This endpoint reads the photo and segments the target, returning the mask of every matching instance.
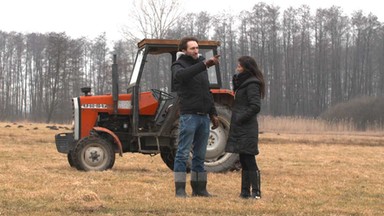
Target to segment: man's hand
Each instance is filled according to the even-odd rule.
[[[214,65],[219,64],[219,59],[220,55],[217,55],[211,58],[205,62],[207,68],[208,68]]]
[[[219,120],[217,116],[213,115],[210,115],[210,119],[213,125],[211,128],[213,130],[217,128],[218,128],[219,124]]]

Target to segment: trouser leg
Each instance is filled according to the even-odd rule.
[[[258,170],[256,170],[252,172],[251,171],[250,176],[252,187],[252,198],[259,199],[261,198],[261,184],[260,179],[261,181],[260,171]]]
[[[179,121],[179,140],[178,147],[175,158],[174,167],[174,173],[175,191],[176,197],[187,197],[185,189],[186,187],[186,183],[187,161],[189,157],[189,153],[192,145],[195,128],[194,120],[191,116],[187,115],[181,115]]]
[[[241,190],[240,197],[243,198],[247,199],[248,198],[251,196],[250,191],[250,183],[249,172],[245,170],[242,170],[241,185]]]
[[[210,132],[209,127],[209,123],[210,121],[208,116],[199,116],[197,117],[198,121],[198,126],[194,135],[192,151],[193,151],[193,154],[191,167],[192,171],[197,172],[205,172],[205,166],[204,166],[207,148],[208,141]]]
[[[207,173],[204,166],[206,151],[209,135],[209,120],[208,116],[201,116],[199,119],[200,127],[196,130],[195,137],[193,144],[193,154],[192,165],[191,178],[192,196],[199,196],[208,197],[212,196],[207,190]]]
[[[249,173],[248,168],[249,170],[249,164],[247,161],[247,155],[243,154],[239,154],[239,157],[242,168],[241,175],[241,188],[240,197],[243,198],[247,199],[248,198],[251,196],[250,191],[250,182]]]
[[[244,170],[242,171],[246,171],[247,174],[248,172],[248,180],[250,185],[252,189],[252,192],[251,197],[253,198],[260,199],[261,197],[261,184],[260,180],[261,180],[260,172],[257,165],[255,156],[253,155],[240,155],[240,161],[242,164]]]

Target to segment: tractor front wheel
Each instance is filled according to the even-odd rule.
[[[113,167],[115,160],[115,153],[112,147],[112,145],[105,140],[99,137],[95,136],[89,136],[79,141],[74,150],[73,154],[74,164],[78,170],[89,171],[101,171],[109,169]]]

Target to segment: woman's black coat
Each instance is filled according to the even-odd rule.
[[[261,102],[260,89],[260,82],[255,76],[251,76],[238,86],[235,92],[235,97],[234,102],[232,108],[232,114],[229,134],[226,147],[227,152],[247,154],[256,155],[259,153],[258,146],[258,126],[257,115],[260,111]]]

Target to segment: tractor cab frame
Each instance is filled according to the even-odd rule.
[[[98,95],[90,94],[91,88],[87,87],[83,88],[84,96],[76,97],[72,99],[73,109],[73,132],[56,134],[55,139],[57,150],[61,153],[66,153],[69,164],[80,170],[94,170],[99,171],[112,168],[115,162],[115,154],[117,153],[121,156],[126,152],[136,152],[153,155],[160,154],[162,159],[167,166],[172,169],[178,142],[178,122],[179,114],[178,97],[173,87],[173,75],[171,71],[171,65],[176,59],[178,48],[179,40],[145,39],[138,43],[138,49],[130,79],[127,85],[127,92],[123,94],[119,93],[119,85],[118,68],[115,55],[113,59],[112,72],[112,94]],[[211,91],[213,95],[220,123],[218,128],[211,131],[207,151],[205,164],[207,171],[218,172],[234,169],[237,165],[238,155],[225,152],[226,140],[228,136],[231,112],[230,108],[233,100],[233,94],[231,90],[221,88],[221,77],[219,64],[209,68],[208,73]],[[218,54],[219,41],[199,41],[199,52],[207,59]]]

